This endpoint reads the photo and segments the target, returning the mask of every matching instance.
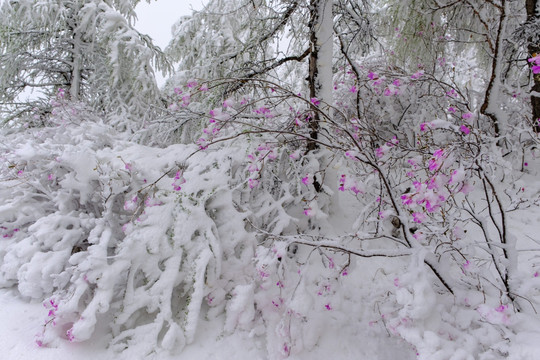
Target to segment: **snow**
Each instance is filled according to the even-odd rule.
[[[110,337],[106,328],[99,328],[89,340],[81,343],[71,343],[66,339],[61,339],[52,347],[38,347],[35,342],[35,335],[41,331],[41,320],[46,314],[42,303],[29,303],[18,296],[15,291],[8,289],[0,289],[0,314],[1,332],[0,353],[9,355],[8,360],[26,360],[36,358],[43,360],[99,360],[156,359],[165,360],[196,359],[220,360],[224,359],[247,360],[267,359],[262,341],[254,338],[254,331],[238,331],[230,333],[223,333],[224,320],[223,315],[211,321],[201,319],[195,342],[185,347],[181,353],[175,353],[172,347],[172,354],[159,353],[145,357],[137,356],[137,351],[127,354],[118,354],[107,348]],[[331,324],[316,321],[313,325],[319,327],[322,336],[316,347],[312,350],[288,358],[292,360],[303,360],[335,358],[346,360],[390,360],[398,358],[403,360],[414,359],[414,355],[404,344],[385,337],[376,337],[366,333],[350,333]],[[249,293],[249,285],[245,286],[241,291]],[[238,314],[247,318],[248,314]]]

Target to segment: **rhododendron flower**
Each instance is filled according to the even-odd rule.
[[[191,79],[189,80],[188,81],[186,86],[189,88],[195,88],[198,84],[197,80]]]
[[[315,105],[315,106],[319,106],[320,104],[320,100],[315,97],[310,99],[311,103]]]
[[[358,92],[358,88],[357,90],[356,86],[353,85],[349,90],[351,93],[355,93]]]
[[[540,73],[540,54],[528,59],[528,62],[530,62],[534,64],[532,68],[533,74],[537,74]]]
[[[190,103],[191,99],[190,95],[186,95],[182,97],[182,105],[183,107],[187,107]]]
[[[389,149],[390,148],[386,145],[384,145],[380,147],[375,149],[375,153],[378,158],[382,158],[386,153]]]
[[[416,80],[420,78],[424,74],[423,71],[419,71],[417,72],[412,75],[411,74],[411,79]]]
[[[312,176],[308,175],[310,174],[305,174],[307,175],[301,179],[303,180],[301,180],[304,185],[308,186],[314,183],[313,182]]]
[[[196,143],[202,151],[203,150],[208,148],[208,144],[206,139],[204,138],[199,138]]]
[[[465,172],[462,168],[455,170],[452,173],[449,181],[448,184],[455,184],[460,182],[464,180],[465,178]]]
[[[132,211],[136,210],[138,201],[138,197],[136,195],[130,200],[125,201],[124,206],[124,210],[128,211]]]
[[[172,184],[174,190],[176,191],[180,191],[181,189],[181,185],[185,183],[186,181],[183,176],[183,172],[181,171],[177,171],[177,172],[175,175],[174,180]]]
[[[70,342],[72,342],[76,339],[75,338],[72,332],[73,332],[73,328],[69,328],[71,329],[67,330],[66,334],[67,338]]]
[[[466,135],[468,135],[470,133],[470,129],[465,125],[461,125],[460,128],[461,131]]]
[[[252,178],[248,179],[248,184],[251,190],[252,189],[253,189],[258,186],[259,182],[259,180],[255,179],[250,179]]]
[[[205,92],[209,90],[209,89],[206,84],[203,84],[199,89],[200,91]]]
[[[303,210],[304,215],[305,215],[309,217],[313,216],[313,210],[311,208],[307,208]]]
[[[376,73],[370,72],[369,71],[368,78],[371,80],[377,79],[378,77],[378,75]]]
[[[270,110],[267,108],[263,106],[253,111],[257,114],[263,115],[268,118],[273,117],[273,116]]]
[[[473,114],[469,112],[465,113],[462,116],[462,118],[467,120],[468,119],[472,118]]]
[[[300,157],[300,151],[299,149],[295,151],[289,155],[290,158],[294,160],[298,160]]]
[[[401,199],[403,204],[406,205],[411,205],[413,203],[412,199],[412,195],[408,194],[403,194],[405,195],[401,195]]]
[[[454,113],[458,110],[457,109],[453,107],[449,107],[448,110],[449,112]]]
[[[343,192],[344,190],[345,192],[345,185],[346,175],[342,174],[344,175],[341,175],[339,182],[340,182],[340,187],[338,189]]]
[[[433,128],[433,124],[430,122],[425,123],[427,122],[423,123],[420,124],[420,129],[422,132],[426,131],[430,128]]]
[[[423,213],[420,213],[416,212],[412,214],[413,218],[413,221],[417,223],[421,223],[426,220],[427,216]]]
[[[226,108],[230,107],[234,105],[234,101],[232,99],[228,99],[224,101],[222,105],[223,105],[224,108]]]
[[[475,187],[470,184],[471,183],[465,182],[459,191],[460,192],[466,195],[470,193],[474,188]]]

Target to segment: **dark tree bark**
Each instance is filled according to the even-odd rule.
[[[540,73],[538,74],[533,74],[533,84],[531,90],[532,93],[531,98],[532,114],[533,124],[533,128],[536,133],[540,133]],[[540,15],[535,11],[539,3],[539,0],[526,0],[527,22],[531,23],[539,20]],[[538,39],[528,38],[528,50],[531,56],[536,56],[534,55],[540,54],[540,46],[537,40]]]

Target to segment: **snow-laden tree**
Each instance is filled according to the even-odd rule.
[[[462,59],[460,64],[456,60],[453,72],[446,74],[445,82],[453,82],[457,77],[455,73],[472,59],[478,66],[477,72],[482,73],[481,82],[474,80],[476,86],[468,85],[481,91],[475,92],[471,91],[466,95],[481,104],[480,109],[481,114],[489,119],[495,135],[505,135],[516,126],[528,125],[537,132],[538,128],[534,118],[538,116],[538,99],[534,94],[538,85],[536,76],[530,72],[528,60],[537,52],[539,27],[537,19],[538,3],[530,0],[512,1],[483,1],[472,0],[462,1],[438,0],[420,1],[412,0],[402,1],[384,0],[385,10],[381,12],[388,43],[396,54],[395,61],[409,68],[434,66],[426,69],[433,74],[442,60],[446,61],[449,57]],[[532,85],[531,108],[534,116],[516,118],[510,109],[502,105],[501,98],[521,97],[522,91],[528,91],[529,81]]]
[[[540,304],[535,235],[517,225],[540,205],[539,191],[531,185],[540,165],[536,148],[537,136],[524,121],[530,110],[527,96],[498,96],[500,115],[512,120],[503,138],[495,136],[492,120],[482,109],[490,83],[493,57],[475,58],[471,49],[489,49],[486,36],[483,43],[456,44],[465,7],[476,2],[445,3],[460,16],[450,23],[440,0],[433,16],[439,22],[425,38],[441,41],[436,46],[411,44],[424,63],[402,60],[409,36],[381,21],[386,1],[210,1],[206,10],[180,22],[189,33],[177,45],[180,74],[169,81],[169,117],[156,119],[143,134],[154,147],[118,140],[119,134],[79,104],[58,96],[44,129],[5,130],[0,173],[5,187],[1,189],[0,287],[16,286],[23,296],[45,300],[47,318],[36,341],[44,347],[62,340],[86,341],[101,322],[111,326],[113,348],[135,356],[181,350],[196,339],[200,323],[220,324],[224,336],[234,332],[251,336],[269,359],[280,359],[316,351],[330,331],[357,337],[368,332],[403,340],[419,359],[490,359],[519,358],[519,345],[530,341],[519,334],[525,325],[533,329],[540,321],[535,314]],[[528,69],[538,70],[538,57],[528,57],[518,75],[528,83]],[[498,1],[487,1],[481,16],[499,16]],[[501,25],[495,20],[489,26],[491,37]],[[455,36],[438,40],[436,33]],[[181,130],[183,144],[174,144]],[[417,11],[420,2],[407,1]],[[501,82],[500,92],[510,91]]]
[[[133,120],[141,121],[149,116],[152,107],[160,105],[159,92],[155,81],[153,68],[168,71],[169,65],[160,49],[154,45],[149,37],[136,31],[132,24],[135,17],[134,8],[138,1],[126,0],[107,1],[57,0],[38,1],[34,0],[5,0],[0,10],[0,109],[4,125],[25,115],[39,123],[51,108],[48,99],[54,98],[59,90],[73,101],[83,101],[96,110],[129,117]]]

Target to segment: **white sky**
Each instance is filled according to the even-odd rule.
[[[203,0],[156,0],[149,3],[142,0],[136,8],[138,19],[134,26],[142,33],[148,34],[154,41],[154,43],[164,49],[172,38],[171,31],[172,25],[182,16],[191,14],[191,10],[200,10],[203,6]],[[165,80],[160,73],[156,72],[157,81],[159,86],[163,85]]]
[[[141,32],[150,35],[156,44],[163,49],[167,45],[171,38],[171,26],[182,16],[191,14],[191,9],[198,10],[202,9],[202,0],[156,0],[149,3],[142,0],[136,8],[138,20],[134,26]]]

